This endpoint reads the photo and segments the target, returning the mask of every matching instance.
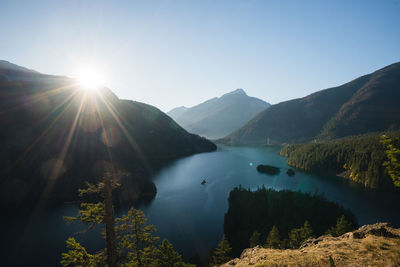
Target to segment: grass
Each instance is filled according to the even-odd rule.
[[[387,266],[389,267],[400,266],[400,238],[391,238],[371,235],[367,235],[364,239],[356,239],[351,236],[334,238],[329,236],[316,245],[311,246],[300,249],[288,249],[284,250],[260,248],[249,257],[239,259],[235,266],[247,266],[251,265],[258,266],[285,266],[289,267],[296,266],[314,266],[319,267],[334,266],[338,267],[345,266]],[[393,229],[399,237],[400,235],[400,229]]]

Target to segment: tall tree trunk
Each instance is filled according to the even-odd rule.
[[[111,174],[105,174],[104,179],[104,198],[105,212],[104,219],[106,226],[106,232],[107,254],[107,262],[109,267],[116,267],[117,265],[116,237],[114,223],[114,212],[112,200]]]

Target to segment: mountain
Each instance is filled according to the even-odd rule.
[[[171,110],[167,113],[170,117],[175,118],[179,117],[185,113],[189,108],[182,106],[180,107],[178,107]]]
[[[258,113],[270,106],[270,104],[254,97],[249,97],[243,89],[237,89],[218,98],[213,98],[206,101],[191,108],[181,107],[173,109],[167,113],[170,116],[184,128],[191,133],[195,133],[208,138],[219,138],[227,135],[242,126]]]
[[[66,77],[47,75],[36,72],[11,64],[0,63],[0,154],[0,197],[2,204],[25,204],[21,207],[41,201],[55,203],[61,201],[77,199],[77,189],[84,187],[86,181],[95,182],[106,171],[125,171],[129,174],[121,180],[122,184],[117,194],[120,202],[133,202],[154,197],[156,189],[149,177],[162,166],[175,159],[195,153],[213,151],[217,146],[202,137],[188,133],[168,116],[153,106],[134,101],[120,99],[106,87],[100,87],[95,91],[87,90],[74,80]]]
[[[288,101],[273,105],[256,116],[241,128],[219,141],[229,144],[264,144],[268,138],[272,143],[289,143],[308,142],[314,139],[329,139],[380,131],[396,130],[400,129],[400,63],[395,63],[370,74],[358,78],[350,82],[340,86],[319,91],[305,97]]]
[[[400,229],[390,227],[388,223],[377,223],[370,225],[365,225],[352,232],[349,232],[338,237],[334,237],[327,235],[305,241],[299,249],[277,249],[263,248],[259,246],[243,250],[240,258],[236,258],[222,265],[226,267],[233,266],[315,266],[381,266],[400,266]]]
[[[29,72],[33,72],[38,74],[39,73],[35,71],[12,63],[4,60],[0,60],[0,69],[1,69],[3,73],[9,71],[16,71]]]

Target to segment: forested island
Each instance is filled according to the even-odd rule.
[[[261,164],[257,166],[257,170],[258,172],[267,174],[272,175],[278,174],[280,173],[280,169],[278,167],[267,165],[266,165]]]
[[[394,190],[394,184],[389,174],[386,170],[384,164],[388,159],[386,153],[387,148],[382,141],[381,134],[373,134],[375,135],[358,136],[345,138],[323,143],[295,144],[286,146],[279,152],[283,156],[288,157],[287,163],[291,166],[307,171],[324,171],[329,170],[334,171],[340,176],[346,177],[355,182],[362,184],[367,187]],[[387,135],[392,142],[394,147],[399,147],[399,142],[400,132],[395,132]]]
[[[262,187],[255,191],[238,187],[231,190],[228,200],[229,204],[229,208],[224,218],[224,232],[227,240],[232,248],[232,256],[238,256],[244,248],[260,245],[268,246],[276,248],[297,248],[303,241],[312,236],[319,236],[328,232],[333,235],[338,235],[344,232],[349,231],[357,227],[357,222],[355,216],[348,210],[336,203],[330,202],[322,195],[317,193],[313,194],[283,190],[279,191]]]

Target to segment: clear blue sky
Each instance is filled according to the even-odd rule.
[[[137,100],[154,105],[165,111],[177,106],[189,106],[238,88],[244,88],[248,94],[275,103],[303,96],[318,90],[342,84],[354,78],[400,60],[400,1],[391,0],[361,1],[285,1],[194,1],[190,0],[174,1],[73,1],[48,1],[0,0],[0,58],[45,73],[74,76],[78,67],[94,62],[104,75],[104,83],[121,98]]]

